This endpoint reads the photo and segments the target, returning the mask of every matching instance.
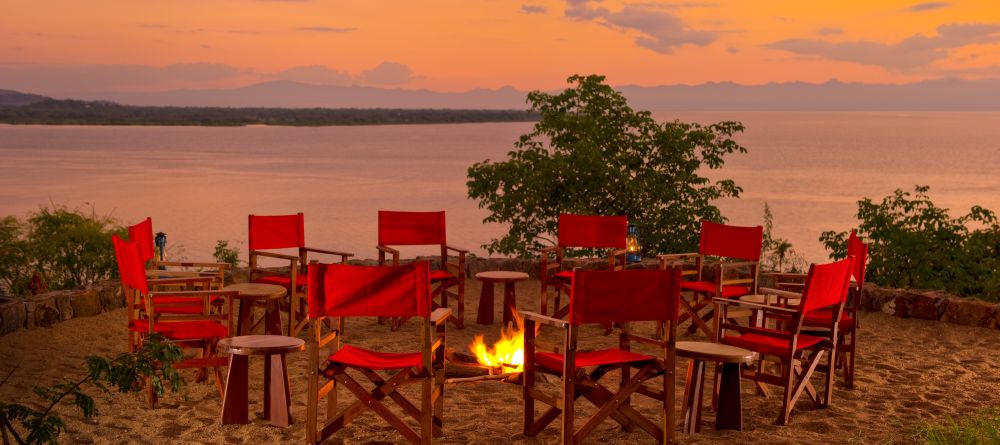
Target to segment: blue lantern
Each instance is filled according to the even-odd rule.
[[[164,253],[166,242],[166,234],[163,232],[157,232],[154,239],[154,243],[159,251],[159,255],[160,261],[164,261]]]
[[[633,224],[628,224],[627,228],[626,247],[626,262],[631,263],[641,262],[642,256],[641,252],[642,248],[640,240],[639,228]]]

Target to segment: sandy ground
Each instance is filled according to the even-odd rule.
[[[862,315],[856,388],[850,391],[837,384],[832,408],[816,409],[804,395],[793,412],[791,426],[773,426],[781,402],[777,397],[764,398],[755,394],[750,382],[743,383],[744,432],[713,432],[714,414],[709,410],[703,415],[703,431],[695,436],[678,433],[679,443],[811,443],[909,443],[916,424],[941,421],[1000,404],[1000,355],[995,352],[1000,340],[1000,331],[905,319],[875,313]],[[291,354],[288,359],[295,424],[287,429],[274,428],[259,418],[262,411],[262,358],[251,358],[250,403],[251,425],[218,425],[220,398],[213,385],[193,383],[193,371],[184,371],[189,382],[183,395],[167,394],[155,410],[146,410],[142,395],[117,395],[110,399],[99,398],[100,417],[85,421],[72,406],[60,407],[70,430],[61,437],[63,443],[302,443],[305,439],[304,425],[308,359],[305,352]],[[80,377],[85,355],[107,355],[123,351],[126,344],[125,311],[119,310],[93,317],[70,320],[52,327],[20,331],[0,338],[0,374],[18,366],[14,375],[0,390],[0,399],[25,403],[35,399],[30,388],[37,384],[52,384],[65,377]],[[445,435],[441,443],[553,443],[559,436],[555,423],[534,439],[522,436],[520,387],[510,384],[486,381],[447,385],[445,407]],[[351,319],[345,342],[403,352],[417,345],[417,323],[411,321],[396,333],[370,319]],[[404,440],[379,418],[369,412],[324,443],[399,443]],[[447,346],[461,350],[477,334],[485,334],[490,343],[500,326],[481,326],[474,323],[480,288],[474,279],[467,286],[466,328],[460,331],[449,325]],[[588,439],[589,443],[652,443],[652,439],[641,431],[625,432],[608,419]],[[581,336],[581,346],[587,348],[613,345],[617,336],[604,336],[601,327],[586,327]],[[518,283],[519,308],[537,311],[537,280]],[[655,415],[655,405],[642,396],[633,398],[633,404],[643,413]],[[678,408],[687,361],[679,359],[677,371]],[[544,331],[540,343],[556,345],[561,334],[553,329]],[[591,404],[578,402],[578,420],[593,411]],[[638,332],[651,332],[652,324],[638,326]],[[501,299],[498,294],[495,314],[499,321]],[[604,378],[612,385],[617,378],[615,373]],[[417,385],[404,392],[415,396]],[[340,400],[350,400],[345,390]],[[681,339],[703,339],[696,336]]]

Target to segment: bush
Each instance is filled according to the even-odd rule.
[[[929,186],[916,186],[914,193],[897,190],[877,204],[868,197],[858,202],[859,235],[871,244],[867,274],[868,280],[884,286],[942,290],[992,301],[1000,300],[1000,226],[994,212],[975,205],[968,214],[955,218],[950,217],[947,209],[936,207],[928,197]],[[820,239],[835,259],[846,256],[846,239],[848,232],[827,231],[821,235]]]
[[[509,225],[508,234],[481,246],[491,253],[529,255],[554,242],[559,213],[599,215],[625,215],[641,230],[644,253],[689,251],[697,248],[699,220],[724,221],[723,216],[711,201],[726,197],[737,197],[742,190],[731,180],[720,180],[713,183],[701,175],[707,170],[721,168],[726,155],[747,151],[730,137],[744,128],[739,122],[723,122],[706,126],[676,121],[659,124],[648,111],[632,111],[622,95],[604,83],[604,76],[571,76],[568,81],[576,86],[556,95],[537,91],[529,93],[528,100],[541,117],[532,132],[521,136],[505,162],[478,162],[468,169],[468,195],[491,213],[483,221]]]
[[[764,202],[763,216],[764,222],[763,227],[761,264],[764,270],[778,272],[786,272],[786,266],[788,273],[801,273],[807,270],[808,263],[803,256],[798,253],[787,239],[782,238],[778,238],[773,235],[773,215],[768,204]]]
[[[0,221],[0,285],[7,292],[17,295],[27,294],[32,288],[32,278],[42,278],[42,286],[54,289],[77,288],[116,276],[117,270],[111,235],[116,233],[124,235],[125,230],[116,224],[114,218],[98,216],[92,212],[88,215],[79,210],[70,210],[64,207],[43,208],[23,222],[11,215]]]
[[[239,249],[237,246],[229,247],[229,242],[226,240],[217,240],[217,244],[213,253],[214,258],[219,262],[229,264],[233,270],[239,265]]]

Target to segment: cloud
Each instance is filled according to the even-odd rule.
[[[339,85],[343,86],[357,84],[358,80],[348,72],[334,70],[322,65],[312,65],[295,67],[270,75],[275,78],[313,84],[332,85]]]
[[[602,0],[568,0],[564,15],[569,19],[583,21],[593,21],[624,32],[634,32],[640,34],[634,38],[637,45],[663,54],[671,54],[675,47],[687,44],[703,46],[716,41],[717,35],[713,32],[692,30],[675,15],[666,11],[661,7],[644,4],[627,4],[619,11],[611,11],[603,7],[591,5],[601,3]]]
[[[312,26],[314,27],[300,27],[295,30],[305,32],[335,33],[343,33],[352,32],[357,30],[357,28],[341,27]]]
[[[816,33],[822,36],[834,35],[838,35],[843,33],[843,29],[839,27],[822,27]]]
[[[909,11],[914,12],[920,12],[930,10],[943,8],[951,6],[951,3],[943,2],[926,2],[913,5],[909,8]]]
[[[369,70],[362,71],[361,76],[365,84],[374,85],[397,85],[404,84],[413,79],[413,71],[406,65],[394,62],[386,61]]]
[[[536,5],[522,4],[520,10],[521,12],[527,14],[546,14],[547,10],[544,6]]]
[[[823,40],[807,39],[792,39],[779,41],[764,45],[769,48],[790,52],[796,54],[884,67],[889,70],[899,72],[912,72],[927,68],[932,63],[949,57],[949,50],[975,44],[987,44],[1000,42],[1000,24],[946,24],[938,27],[936,36],[913,35],[895,44],[888,44],[870,41],[831,42]]]

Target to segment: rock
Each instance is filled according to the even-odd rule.
[[[895,298],[895,291],[891,289],[880,288],[872,283],[866,283],[863,288],[860,305],[860,309],[866,311],[881,311],[885,305]]]
[[[932,291],[933,292],[927,292],[914,296],[908,305],[907,316],[912,318],[927,320],[939,320],[945,309],[948,304],[948,297]]]
[[[119,281],[112,281],[110,280],[97,283],[90,288],[97,292],[103,311],[110,311],[124,306],[125,302],[121,284]]]
[[[103,308],[99,292],[93,288],[88,288],[72,294],[71,303],[73,315],[77,317],[87,317],[100,314],[103,310]]]
[[[24,302],[19,299],[11,297],[0,297],[0,336],[17,330],[25,326],[26,320],[26,311]]]
[[[62,291],[58,291],[46,293],[52,295],[56,302],[56,305],[59,311],[59,321],[63,321],[71,319],[74,317],[72,301],[76,294],[80,292],[80,290],[64,290]]]
[[[26,327],[30,329],[36,327],[48,327],[60,321],[60,313],[54,293],[47,293],[25,298],[26,318]]]
[[[998,311],[997,305],[974,299],[968,298],[953,297],[948,300],[948,304],[941,318],[941,321],[969,326],[984,327],[995,327],[997,324],[996,316]]]

